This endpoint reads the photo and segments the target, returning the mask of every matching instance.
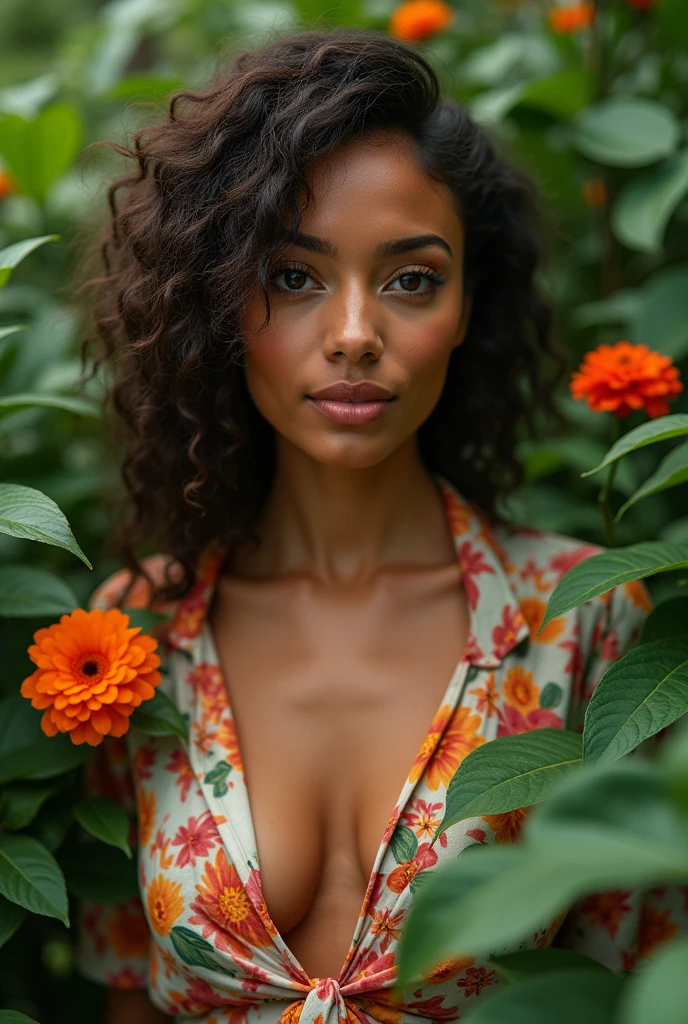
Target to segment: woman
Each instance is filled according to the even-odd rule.
[[[449,780],[466,753],[498,735],[578,723],[596,680],[635,638],[648,609],[643,588],[618,588],[537,631],[550,593],[567,568],[599,549],[576,539],[508,525],[497,509],[524,476],[514,445],[532,430],[535,410],[549,411],[563,362],[549,339],[549,315],[533,283],[540,259],[531,182],[504,160],[459,104],[441,99],[435,76],[420,54],[386,37],[339,29],[292,36],[238,57],[207,92],[176,95],[168,120],[136,135],[137,172],[114,184],[105,276],[98,279],[98,323],[115,376],[113,403],[128,432],[124,477],[135,511],[119,537],[123,569],[94,593],[94,607],[149,605],[167,617],[159,633],[165,674],[162,686],[190,723],[190,743],[129,732],[129,748],[106,742],[92,772],[93,790],[137,802],[141,900],[84,909],[82,969],[111,987],[108,1021],[119,1024],[180,1018],[204,1023],[453,1020],[498,981],[488,963],[466,957],[441,965],[398,1004],[392,1004],[395,956],[403,923],[424,874],[471,845],[514,840],[524,813],[461,821],[435,842]],[[522,946],[568,942],[619,968],[635,955],[637,915],[612,928],[585,907],[566,922],[547,921]],[[138,562],[139,546],[161,552]]]

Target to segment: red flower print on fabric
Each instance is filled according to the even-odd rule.
[[[207,810],[198,818],[190,817],[185,827],[181,825],[172,841],[172,846],[180,846],[181,848],[176,857],[175,863],[177,867],[184,867],[190,864],[194,866],[198,857],[207,857],[212,847],[220,842],[220,837],[211,812]]]

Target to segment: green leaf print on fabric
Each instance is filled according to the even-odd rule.
[[[416,854],[418,849],[418,843],[415,835],[412,829],[404,825],[399,825],[396,829],[391,839],[390,846],[395,859],[399,865],[412,860]]]
[[[170,937],[177,953],[185,963],[194,966],[198,966],[235,976],[235,972],[222,967],[214,957],[216,950],[212,945],[192,930],[188,928],[179,926],[171,928]]]
[[[204,776],[204,783],[213,785],[213,794],[215,798],[219,798],[225,795],[228,791],[228,785],[226,779],[228,775],[232,770],[232,766],[227,761],[219,761],[213,769]]]
[[[548,682],[543,689],[539,698],[539,706],[544,709],[552,710],[558,707],[561,702],[563,695],[562,689],[556,682]]]

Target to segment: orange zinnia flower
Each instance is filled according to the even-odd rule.
[[[160,873],[151,882],[147,895],[147,906],[150,924],[159,936],[167,935],[184,908],[184,902],[181,896],[182,882],[173,882]]]
[[[1,200],[12,194],[16,189],[15,183],[9,174],[5,171],[0,171],[0,200]]]
[[[140,627],[128,628],[129,617],[118,609],[77,610],[61,617],[59,623],[36,631],[33,644],[28,649],[29,658],[39,667],[21,685],[21,694],[30,699],[33,707],[44,710],[41,726],[45,735],[54,736],[59,732],[68,733],[74,744],[88,743],[93,746],[100,744],[105,735],[122,736],[129,729],[129,717],[136,706],[153,697],[161,676],[157,669],[161,659],[154,652],[158,645],[152,637],[140,634]]]
[[[548,20],[552,29],[559,34],[571,33],[590,26],[594,19],[594,7],[589,3],[582,2],[565,6],[557,6],[548,12]]]
[[[668,400],[672,400],[684,389],[679,379],[679,369],[673,365],[671,358],[649,349],[646,345],[621,341],[613,345],[601,345],[596,349],[586,354],[579,370],[572,374],[570,387],[572,398],[577,399],[586,399],[590,409],[595,412],[609,411],[620,417],[624,417],[634,410],[643,409],[652,418],[669,414]]]
[[[454,10],[441,0],[410,0],[395,9],[391,16],[389,26],[391,35],[401,40],[414,41],[425,39],[437,33],[450,25],[454,19]]]

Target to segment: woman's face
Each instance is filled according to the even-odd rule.
[[[304,211],[297,242],[285,249],[270,275],[271,320],[266,330],[258,331],[266,313],[263,297],[258,291],[247,308],[241,326],[246,343],[245,370],[248,389],[258,410],[277,432],[278,447],[285,440],[319,463],[350,468],[365,468],[378,464],[409,439],[429,416],[441,395],[450,355],[464,339],[471,304],[462,289],[463,228],[448,188],[429,179],[418,167],[409,144],[403,139],[353,141],[313,166],[310,177],[315,201]],[[323,388],[339,383],[367,382],[381,387],[383,399],[364,392],[314,399]]]

